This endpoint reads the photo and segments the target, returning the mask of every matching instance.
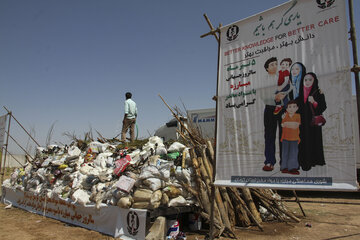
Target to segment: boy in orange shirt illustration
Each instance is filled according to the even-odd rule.
[[[298,145],[300,142],[299,131],[299,127],[301,123],[301,119],[300,114],[295,112],[298,110],[298,103],[294,100],[288,101],[286,112],[283,117],[281,125],[282,127],[282,136],[280,141],[282,142],[282,158],[281,162],[280,167],[282,173],[287,173],[295,175],[299,175],[298,150]]]

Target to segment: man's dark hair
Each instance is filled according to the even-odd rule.
[[[125,94],[126,98],[126,99],[130,99],[132,96],[133,95],[129,92],[128,92]]]
[[[267,70],[268,68],[270,63],[278,60],[277,59],[276,57],[273,57],[269,59],[265,62],[264,67],[267,72]]]

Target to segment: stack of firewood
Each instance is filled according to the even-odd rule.
[[[262,222],[268,219],[275,219],[279,221],[292,221],[299,222],[300,220],[291,212],[287,210],[279,195],[271,189],[257,189],[229,187],[218,187],[214,186],[214,171],[215,161],[213,143],[203,138],[200,130],[195,126],[190,123],[185,124],[182,117],[177,114],[167,105],[165,101],[161,98],[181,125],[181,129],[178,133],[187,144],[187,146],[191,146],[190,153],[192,166],[195,170],[195,174],[196,188],[192,187],[188,184],[182,183],[184,187],[196,197],[201,209],[201,217],[212,226],[211,232],[213,237],[219,237],[222,235],[226,237],[237,238],[234,232],[235,226],[246,227],[253,225],[258,227],[263,231]]]
[[[195,170],[196,189],[190,187],[184,184],[184,187],[194,195],[197,199],[201,208],[201,215],[204,220],[210,223],[212,213],[213,215],[213,236],[218,237],[222,235],[235,238],[234,230],[236,225],[244,227],[254,225],[258,226],[262,231],[262,222],[269,218],[281,221],[300,221],[293,213],[286,209],[282,201],[280,196],[270,189],[256,189],[228,187],[215,187],[213,184],[213,174],[214,152],[211,142],[207,141],[205,145],[198,145],[193,147],[190,151],[193,166]],[[260,211],[264,212],[268,214],[260,214]],[[212,204],[212,199],[214,199]]]

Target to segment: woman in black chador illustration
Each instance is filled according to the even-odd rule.
[[[322,126],[312,126],[311,124],[313,113],[311,108],[313,108],[315,115],[319,115],[323,113],[327,107],[326,104],[324,95],[319,88],[318,83],[318,79],[315,73],[309,72],[304,77],[301,81],[300,86],[299,96],[297,99],[299,106],[299,112],[301,116],[300,134],[299,153],[298,157],[299,163],[303,171],[307,171],[311,169],[311,167],[318,165],[325,165],[324,153],[323,149],[322,130]]]

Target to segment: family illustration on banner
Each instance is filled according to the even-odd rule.
[[[278,58],[272,57],[265,62],[264,67],[267,73],[267,79],[264,81],[272,81],[274,87],[269,88],[263,99],[265,104],[264,116],[265,138],[265,160],[263,168],[264,171],[273,171],[276,163],[276,159],[275,155],[276,151],[276,133],[279,132],[280,160],[280,171],[285,174],[299,175],[300,168],[304,171],[309,171],[312,167],[325,165],[322,135],[322,127],[325,123],[322,113],[326,110],[326,105],[325,96],[319,88],[318,78],[316,74],[312,72],[306,72],[306,67],[300,62],[294,62],[289,58],[285,58],[280,61],[280,70],[278,70]]]

